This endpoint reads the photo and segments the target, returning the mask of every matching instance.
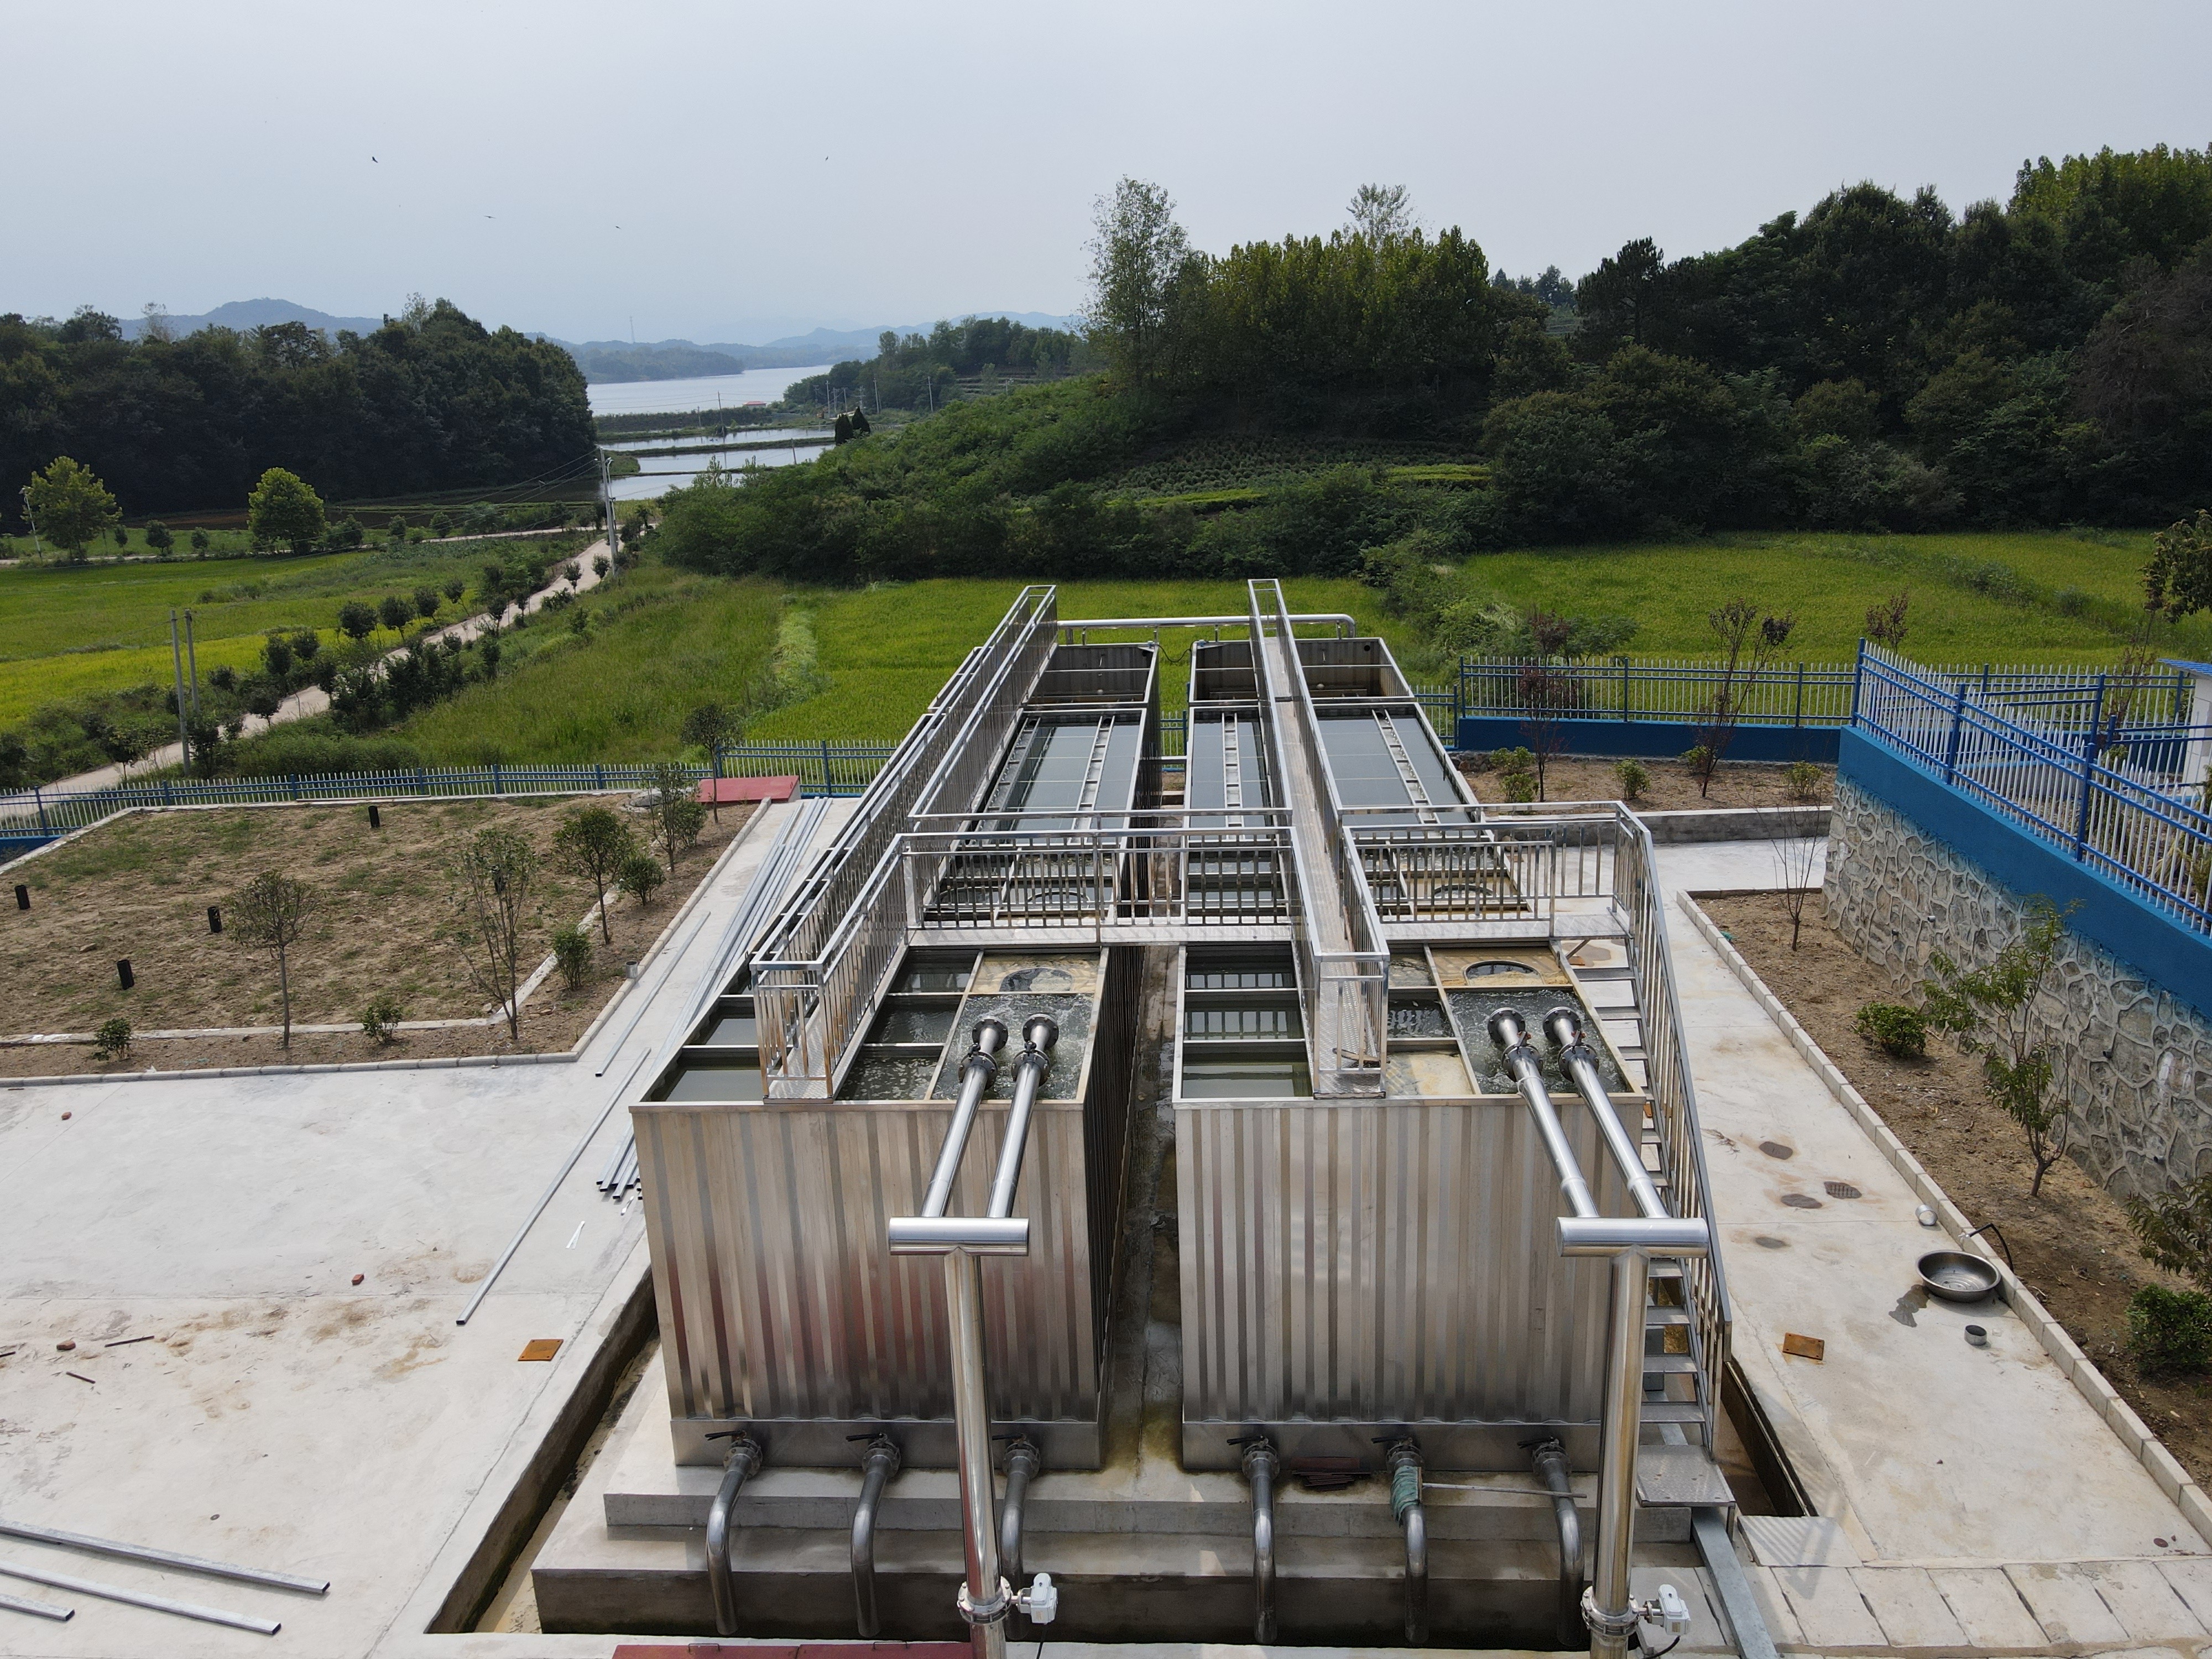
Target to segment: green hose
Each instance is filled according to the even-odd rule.
[[[1399,1460],[1393,1467],[1391,1496],[1394,1520],[1402,1525],[1407,1510],[1420,1504],[1422,1467],[1418,1462],[1411,1458]]]

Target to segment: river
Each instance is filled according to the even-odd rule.
[[[592,384],[587,386],[588,401],[593,416],[670,412],[677,413],[720,407],[736,409],[749,402],[770,403],[781,398],[790,386],[806,378],[827,373],[830,364],[811,367],[751,369],[729,374],[686,379]]]
[[[829,371],[827,366],[748,370],[731,374],[677,380],[593,384],[586,388],[593,415],[678,413],[775,402],[795,382]],[[726,468],[787,465],[818,455],[821,447],[805,446],[804,440],[827,434],[799,429],[774,428],[733,434],[732,443],[757,443],[765,438],[787,436],[803,441],[797,447],[696,452],[683,455],[641,456],[640,473],[612,480],[611,492],[618,501],[648,499],[687,484],[715,459]],[[623,440],[605,446],[615,449],[668,447],[668,440]]]

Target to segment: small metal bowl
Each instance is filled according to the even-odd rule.
[[[1994,1266],[1980,1257],[1957,1250],[1941,1250],[1925,1254],[1917,1260],[1919,1279],[1932,1296],[1952,1302],[1969,1304],[1984,1300],[1997,1288],[1999,1279]]]

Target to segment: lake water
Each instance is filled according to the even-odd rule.
[[[655,498],[668,490],[687,485],[716,459],[727,470],[735,471],[748,466],[780,467],[812,459],[824,453],[823,431],[788,429],[782,434],[802,441],[797,447],[762,449],[702,450],[681,455],[640,456],[641,472],[611,480],[611,493],[618,501]],[[732,441],[756,442],[764,434],[757,432],[740,434]]]
[[[751,369],[729,374],[678,380],[594,384],[587,386],[587,396],[593,416],[676,412],[721,407],[735,408],[752,400],[768,404],[781,398],[790,386],[806,378],[827,373],[830,364],[811,367]]]

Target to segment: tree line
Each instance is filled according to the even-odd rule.
[[[70,456],[101,477],[126,514],[237,503],[270,467],[282,467],[338,498],[378,497],[503,483],[550,471],[589,454],[595,441],[582,376],[565,350],[505,327],[491,331],[447,301],[416,301],[372,333],[327,336],[295,322],[239,331],[211,326],[174,339],[158,328],[127,341],[117,319],[88,307],[63,321],[0,314],[0,525],[24,528],[21,490],[59,456]]]
[[[1002,318],[976,318],[957,323],[940,319],[927,334],[882,332],[874,359],[842,361],[825,374],[794,383],[785,393],[785,401],[803,404],[839,404],[929,410],[953,399],[961,377],[999,375],[1049,380],[1097,366],[1088,341],[1082,334],[1049,328],[1035,328]]]

